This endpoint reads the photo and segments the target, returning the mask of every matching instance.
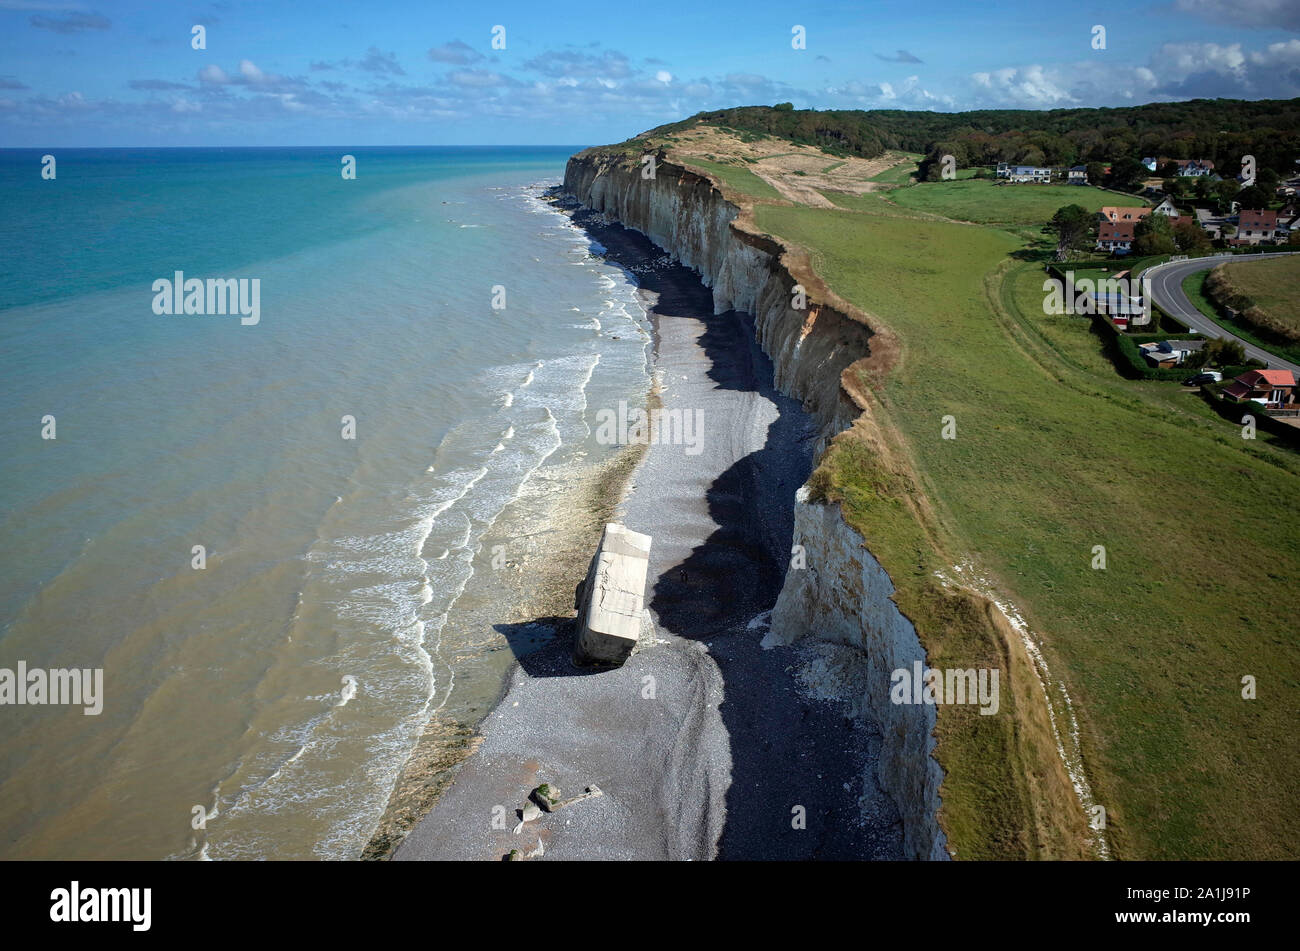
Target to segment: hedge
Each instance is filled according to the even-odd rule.
[[[1174,337],[1168,335],[1152,334],[1133,336],[1121,332],[1106,315],[1093,315],[1094,330],[1107,340],[1105,350],[1123,376],[1137,379],[1182,382],[1208,369],[1208,367],[1163,369],[1150,366],[1138,346],[1138,342],[1151,342],[1167,339],[1196,339],[1189,335]],[[1226,380],[1263,364],[1225,367],[1218,370]]]

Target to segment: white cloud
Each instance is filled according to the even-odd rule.
[[[667,84],[673,80],[673,77],[671,73],[665,70],[660,70],[656,72],[655,77],[657,81]]]
[[[215,84],[225,84],[230,81],[228,75],[218,66],[214,64],[209,64],[200,69],[198,76],[199,80],[203,82]]]
[[[1245,50],[1240,43],[1225,45],[1206,43],[1165,44],[1151,56],[1151,68],[1159,80],[1159,93],[1171,97],[1290,98],[1300,95],[1300,38],[1271,44],[1261,50]]]
[[[1074,99],[1057,72],[1036,64],[1024,67],[1008,67],[986,72],[973,73],[971,78],[976,89],[977,98],[985,98],[1001,104],[1032,108],[1042,108],[1071,104]]]
[[[825,92],[835,100],[835,104],[858,108],[889,108],[910,107],[930,109],[944,109],[953,107],[956,103],[951,96],[936,94],[922,85],[919,76],[912,75],[897,85],[888,81],[872,82],[851,81],[827,88]]]

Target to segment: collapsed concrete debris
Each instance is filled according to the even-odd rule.
[[[645,606],[645,592],[651,537],[635,532],[615,523],[605,525],[600,544],[578,593],[577,608],[578,612],[574,659],[579,664],[622,665],[633,651],[642,632],[648,629],[649,618]]]
[[[561,799],[561,792],[559,788],[550,784],[543,784],[533,789],[524,805],[517,811],[520,821],[513,830],[515,835],[521,831],[526,823],[538,819],[545,813],[553,813],[560,809],[586,799],[603,796],[603,791],[594,784],[587,786],[584,792],[568,799]]]

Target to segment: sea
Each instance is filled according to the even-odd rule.
[[[651,333],[633,281],[544,197],[576,147],[0,150],[0,670],[102,670],[101,712],[73,704],[0,704],[0,859],[349,859],[361,856],[419,739],[436,716],[471,725],[490,710],[513,660],[521,603],[504,604],[503,570],[527,579],[536,539],[572,513],[573,495],[620,451],[595,440],[597,410],[644,399],[650,383]],[[236,313],[172,313],[156,289],[175,277],[259,282],[256,324]]]

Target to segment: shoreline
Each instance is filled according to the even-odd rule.
[[[606,521],[612,518],[644,453],[644,447],[629,447],[583,474],[590,479],[554,506],[558,509],[569,506],[585,515],[574,523],[556,518],[551,527],[564,537],[558,557],[553,551],[540,561],[543,577],[533,592],[512,605],[510,615],[536,619],[522,626],[533,626],[532,638],[541,645],[562,636],[562,628],[573,619],[573,578],[581,579]],[[436,806],[440,797],[453,782],[462,764],[477,752],[482,742],[481,727],[505,699],[512,677],[520,662],[518,657],[506,670],[494,700],[473,723],[435,711],[394,786],[383,816],[359,858],[363,860],[389,859],[411,829]]]
[[[510,617],[533,619],[522,625],[507,621],[511,627],[532,627],[529,646],[541,646],[563,636],[576,614],[573,603],[574,587],[581,582],[606,522],[615,520],[615,513],[623,503],[648,447],[630,444],[596,465],[577,464],[566,474],[581,480],[561,498],[552,500],[545,530],[559,536],[559,543],[546,549],[543,557],[520,557],[520,569],[526,564],[533,584],[510,603]],[[433,810],[464,764],[482,745],[482,726],[505,699],[522,658],[517,657],[504,671],[494,698],[473,722],[435,711],[398,777],[382,816],[359,858],[368,861],[389,860],[415,825]],[[645,397],[647,411],[657,404],[653,351],[649,360],[650,378]],[[635,282],[635,275],[620,266],[628,280]],[[583,513],[576,521],[560,513]],[[518,650],[513,636],[506,634],[512,649]],[[541,200],[554,203],[545,191]],[[656,345],[653,328],[651,346]]]
[[[504,695],[481,725],[481,743],[391,857],[401,859],[502,859],[513,847],[528,855],[541,845],[555,859],[892,858],[900,856],[901,823],[875,778],[879,733],[853,709],[855,697],[828,689],[826,646],[760,647],[765,622],[780,590],[793,528],[793,494],[809,473],[815,428],[796,403],[773,389],[772,368],[754,338],[752,318],[733,312],[714,316],[711,295],[696,275],[638,233],[568,203],[575,221],[638,281],[654,331],[653,379],[664,407],[702,411],[711,422],[705,453],[694,457],[671,445],[644,446],[615,519],[654,538],[647,603],[656,627],[621,669],[581,671],[570,662],[572,604],[555,640],[517,659]],[[606,794],[511,833],[528,790],[542,782],[556,783],[567,797],[594,783]],[[581,581],[595,540],[571,582]],[[792,823],[792,810],[807,817]]]

